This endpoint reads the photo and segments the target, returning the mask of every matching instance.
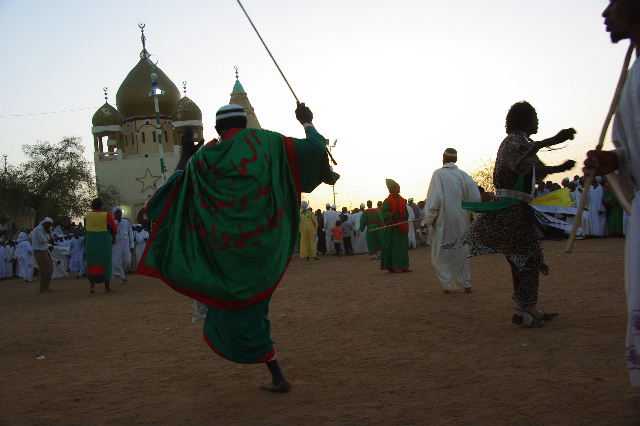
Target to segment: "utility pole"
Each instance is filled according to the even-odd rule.
[[[329,139],[326,139],[325,141],[327,149],[328,150],[330,155],[331,155],[332,149],[336,147],[336,146],[338,139],[334,140],[332,144]],[[333,204],[336,205],[336,199],[335,184],[332,185],[333,199]]]
[[[4,161],[4,172],[6,175],[7,171],[7,155],[5,154],[3,155]]]
[[[139,23],[138,25],[141,30],[141,39],[143,47],[143,51],[141,53],[141,57],[144,57],[152,67],[151,76],[151,89],[148,96],[153,97],[156,120],[156,126],[155,133],[159,148],[160,160],[160,168],[163,180],[163,184],[167,179],[167,169],[164,158],[162,132],[160,120],[159,103],[158,97],[164,94],[164,91],[158,87],[157,74],[157,69],[156,64],[152,62],[149,58],[150,55],[146,49],[146,38],[144,34],[145,23]]]

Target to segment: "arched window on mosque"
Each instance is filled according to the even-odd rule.
[[[145,133],[143,130],[142,135],[142,143],[146,143]]]
[[[154,143],[157,142],[156,133],[155,131],[152,131],[152,138]]]

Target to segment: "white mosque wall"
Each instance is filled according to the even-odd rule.
[[[113,185],[119,190],[121,198],[119,202],[127,211],[123,215],[135,223],[137,213],[147,200],[163,182],[162,175],[160,171],[160,154],[132,155],[126,155],[119,149],[114,153],[108,153],[94,152],[94,160],[97,182],[104,186]],[[164,154],[168,177],[173,173],[180,157],[180,147],[176,145],[173,151]]]

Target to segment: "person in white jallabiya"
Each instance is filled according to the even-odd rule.
[[[145,230],[141,224],[135,224],[134,226],[135,230],[134,235],[135,261],[135,266],[134,271],[137,267],[138,262],[141,258],[149,238],[149,233]]]
[[[70,261],[69,270],[76,274],[76,278],[80,278],[84,274],[85,268],[84,254],[85,250],[84,243],[84,237],[81,237],[79,232],[76,231],[72,240],[71,238],[70,249],[69,248]]]
[[[606,210],[603,201],[603,196],[604,194],[603,187],[600,183],[602,178],[599,175],[593,182],[587,197],[588,209],[586,213],[589,223],[589,235],[596,237],[605,237],[606,219]]]
[[[327,203],[325,208],[327,209],[324,213],[324,223],[325,235],[327,254],[335,254],[335,249],[334,244],[331,238],[331,230],[335,225],[336,221],[340,219],[340,214],[336,210],[336,204],[331,205]]]
[[[34,266],[33,263],[33,256],[34,252],[31,244],[28,240],[27,233],[21,231],[18,237],[14,255],[17,262],[17,273],[18,277],[23,278],[27,282],[33,281]]]
[[[457,150],[448,147],[443,154],[443,167],[434,171],[430,183],[424,209],[424,217],[421,224],[428,227],[429,243],[431,247],[431,261],[436,271],[437,276],[445,292],[449,293],[463,289],[470,294],[473,290],[471,282],[468,255],[468,250],[466,246],[454,249],[441,249],[443,244],[456,240],[462,236],[470,223],[470,212],[462,208],[462,202],[480,202],[480,194],[477,184],[467,173],[457,167]]]
[[[611,151],[588,151],[584,171],[586,175],[594,171],[597,176],[605,175],[617,171],[626,199],[633,198],[625,243],[625,285],[626,289],[628,318],[626,340],[626,357],[629,376],[632,386],[640,387],[640,61],[636,59],[628,73],[615,117],[612,132],[613,145],[617,148]],[[603,13],[606,27],[613,43],[629,38],[637,48],[640,44],[640,0],[618,0],[610,2]]]
[[[131,256],[134,250],[134,237],[131,223],[127,218],[123,218],[123,211],[122,207],[118,206],[113,209],[113,215],[117,225],[116,241],[112,248],[112,260],[113,276],[119,276],[122,281],[122,285],[126,284],[126,274],[130,267],[131,263]]]

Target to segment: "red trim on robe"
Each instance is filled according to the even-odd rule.
[[[299,205],[301,201],[301,184],[300,171],[295,151],[294,143],[292,137],[284,137],[284,141],[286,150],[286,154],[287,158],[290,168],[293,179],[296,187],[297,193],[297,199]]]

